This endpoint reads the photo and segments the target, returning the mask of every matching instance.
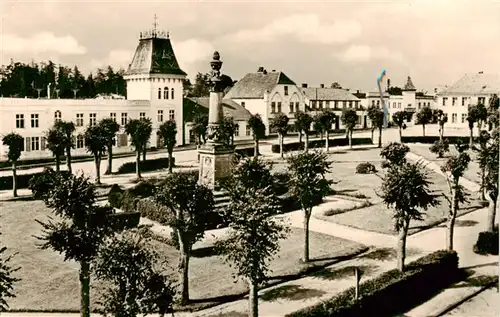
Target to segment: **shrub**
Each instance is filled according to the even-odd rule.
[[[108,194],[108,201],[111,207],[117,208],[121,208],[121,199],[124,191],[119,185],[115,184],[113,184]]]
[[[480,232],[476,243],[473,248],[473,252],[480,254],[486,254],[499,255],[499,232],[497,226],[493,232]]]
[[[298,142],[289,143],[283,144],[283,151],[286,152],[293,151],[297,151],[303,149],[303,145]],[[329,139],[329,147],[341,146],[345,146],[349,145],[347,138],[337,138],[333,139]],[[371,138],[353,138],[352,143],[354,145],[360,145],[373,144]],[[321,148],[325,146],[325,140],[310,140],[309,143],[309,148]],[[280,148],[278,144],[273,144],[271,148],[273,153],[280,153]]]
[[[169,162],[168,158],[159,158],[157,159],[152,159],[144,161],[140,161],[139,165],[140,165],[141,172],[155,171],[156,170],[165,169],[169,167]],[[120,174],[136,173],[136,161],[133,162],[128,162],[121,165],[118,169],[117,173]],[[173,163],[175,167],[175,157],[173,157]]]
[[[458,257],[455,251],[437,251],[421,258],[409,264],[406,271],[402,273],[396,269],[386,272],[375,278],[360,284],[360,299],[355,302],[354,297],[355,289],[352,287],[330,299],[314,306],[309,307],[287,315],[291,317],[301,317],[326,316],[335,317],[374,316],[392,316],[405,311],[426,300],[443,288],[455,282],[462,277],[458,268]]]
[[[283,195],[287,193],[289,189],[288,186],[289,180],[290,182],[290,177],[289,173],[285,172],[278,172],[273,174],[274,183],[273,185],[276,195]]]
[[[28,187],[34,194],[35,199],[42,199],[43,195],[52,187],[54,186],[54,182],[55,178],[58,174],[63,177],[67,177],[71,174],[67,171],[63,171],[57,172],[50,167],[46,167],[43,172],[35,174],[30,174],[32,177],[28,181]]]
[[[368,162],[364,163],[361,163],[357,165],[356,169],[356,173],[363,174],[367,174],[376,173],[377,171],[374,165]]]
[[[130,229],[133,228],[138,227],[140,220],[140,216],[142,215],[138,212],[119,212],[121,213],[117,213],[110,215],[113,219],[113,225],[115,229],[120,230]]]
[[[403,136],[401,141],[404,143],[421,143],[430,144],[435,143],[435,142],[440,140],[439,136]],[[469,140],[469,137],[463,136],[449,136],[444,138],[445,139],[450,143],[448,144],[455,144],[458,142],[464,142],[468,144]]]
[[[431,153],[437,154],[439,158],[442,158],[445,153],[449,151],[449,141],[446,139],[442,140],[444,141],[439,140],[435,141],[430,147],[429,149]]]
[[[408,146],[395,142],[391,142],[391,143],[385,146],[382,150],[380,154],[380,156],[386,159],[390,164],[399,165],[406,161],[405,160],[406,155],[410,150]],[[382,165],[384,168],[388,166],[386,162],[385,161]]]
[[[145,181],[140,181],[138,184],[127,190],[129,191],[133,194],[141,198],[153,196],[154,194],[155,186],[149,182]]]

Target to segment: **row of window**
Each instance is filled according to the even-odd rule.
[[[25,129],[25,121],[24,114],[16,114],[16,129]],[[39,128],[39,114],[31,114],[31,128]],[[84,126],[84,113],[76,113],[76,126],[79,127]],[[97,124],[97,113],[89,113],[89,125],[93,126]],[[128,113],[121,113],[121,125],[125,125],[128,121]],[[61,111],[56,111],[54,114],[54,122],[61,120]],[[163,122],[163,110],[158,110],[158,122]],[[175,110],[169,110],[169,120],[175,120]],[[139,112],[139,119],[146,119],[146,112]],[[116,122],[117,120],[116,113],[110,113],[110,118]]]
[[[457,113],[452,113],[451,118],[451,123],[457,123],[458,119],[458,117]],[[462,113],[461,116],[461,123],[465,123],[466,121],[467,115],[466,113]]]
[[[485,105],[486,103],[486,97],[478,97],[478,104],[482,104]],[[470,98],[467,97],[461,97],[461,105],[464,106],[469,103],[466,101]],[[457,102],[458,98],[459,97],[453,97],[451,98],[452,106],[455,106]],[[443,97],[442,100],[442,105],[445,106],[446,106],[448,99],[448,97]]]
[[[421,109],[421,107],[430,107],[430,102],[418,102],[418,109]]]
[[[337,109],[341,102],[342,102],[342,108],[353,108],[353,105],[357,110],[358,106],[358,101],[333,101],[334,109]],[[330,101],[328,100],[324,101],[324,104],[320,99],[319,101],[313,100],[311,102],[311,109],[314,110],[319,109],[323,109],[323,104],[325,108],[330,108]]]
[[[162,99],[162,95],[163,97],[163,99],[174,99],[175,95],[174,94],[174,88],[169,89],[168,87],[164,87],[163,90],[163,94],[162,92],[162,88],[158,88],[158,99]],[[169,92],[170,90],[170,94],[169,96]]]

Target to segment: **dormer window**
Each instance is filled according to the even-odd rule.
[[[171,99],[174,99],[174,88],[172,88],[171,91]]]
[[[288,96],[288,86],[284,86],[284,95],[287,96]]]
[[[169,99],[169,89],[170,88],[166,87],[164,89],[164,99]]]
[[[162,99],[161,98],[162,93],[161,88],[158,88],[158,99]]]

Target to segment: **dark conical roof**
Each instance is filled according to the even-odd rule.
[[[178,63],[169,38],[168,37],[164,38],[154,35],[147,38],[141,38],[137,47],[132,61],[128,68],[126,75],[149,74],[159,74],[188,75],[182,70],[181,70]]]

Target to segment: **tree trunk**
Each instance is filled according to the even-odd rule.
[[[303,223],[304,235],[304,247],[303,262],[305,263],[309,261],[309,224],[311,213],[309,212],[305,212],[304,217]]]
[[[256,139],[254,141],[254,159],[258,159],[257,158],[259,154],[259,141],[260,140]]]
[[[140,159],[141,151],[138,149],[136,152],[136,174],[137,178],[141,178],[140,167]]]
[[[398,235],[398,239],[397,260],[397,268],[400,272],[404,272],[405,266],[404,261],[405,263],[406,251],[406,242],[407,234],[409,226],[409,220],[404,220],[405,222],[404,226],[399,230]]]
[[[325,143],[325,149],[328,154],[329,150],[329,131],[326,131],[325,140],[326,140]]]
[[[90,315],[89,303],[90,291],[90,267],[89,263],[85,261],[81,261],[80,264],[79,280],[80,280],[81,299],[81,303],[80,312],[81,317],[89,317]]]
[[[147,151],[145,147],[142,154],[143,154],[143,160],[145,163],[146,159],[146,155]]]
[[[378,148],[381,148],[382,146],[382,126],[380,126],[379,129],[379,137],[378,144]]]
[[[258,317],[258,287],[255,282],[248,280],[249,288],[249,312],[248,316],[251,317]]]
[[[108,164],[107,169],[105,173],[107,175],[108,175],[112,174],[112,161],[113,157],[112,144],[110,147],[109,145],[107,149],[108,151]]]
[[[470,128],[470,135],[469,146],[472,150],[473,142],[473,128]]]
[[[481,188],[484,188],[485,182],[485,169],[483,168],[482,167],[480,171],[481,183]],[[484,202],[486,200],[485,191],[483,190],[481,190],[481,198]]]
[[[100,167],[101,159],[99,157],[95,156],[94,155],[94,160],[96,168],[96,182],[97,184],[101,184],[100,177]]]
[[[60,156],[58,155],[55,156],[56,166],[55,165],[56,169],[56,172],[59,172],[60,170]]]
[[[168,169],[169,173],[172,173],[173,165],[173,151],[169,149],[168,152]]]
[[[371,137],[373,143],[374,141],[374,130],[376,129],[372,128],[371,131]]]
[[[182,241],[181,236],[178,231],[179,248],[180,252],[179,267],[179,274],[180,274],[179,278],[181,282],[181,305],[185,305],[189,303],[189,277],[188,273],[189,265],[189,260],[188,251],[186,245]]]
[[[439,131],[440,141],[444,140],[443,139],[444,133],[444,125],[441,125],[440,123],[439,127]]]
[[[403,127],[399,126],[399,133],[400,139],[400,143],[402,143],[402,128]]]
[[[302,147],[302,133],[303,132],[299,131],[299,143]]]
[[[457,214],[458,210],[458,200],[457,193],[456,189],[452,189],[452,196],[451,211],[448,219],[447,226],[446,248],[448,250],[453,250],[453,245],[454,227]]]
[[[497,201],[498,197],[496,195],[492,197],[491,193],[488,193],[487,195],[489,203],[488,208],[488,216],[487,227],[487,231],[492,232],[494,231],[495,221],[496,212],[497,206]]]
[[[353,134],[352,130],[349,130],[348,134],[349,142],[349,148],[351,149],[353,148],[352,141],[352,134]]]
[[[308,152],[309,146],[309,136],[307,132],[305,134],[305,152]]]
[[[280,134],[279,137],[280,153],[281,160],[282,159],[284,159],[283,146],[284,141],[283,143],[284,136]]]
[[[425,137],[425,124],[422,124],[423,132],[423,137]]]
[[[66,161],[68,169],[69,172],[72,173],[71,160],[71,149],[69,146],[66,150]]]
[[[12,167],[13,179],[12,177],[13,183],[13,197],[18,197],[17,190],[17,161],[13,161],[12,163]]]

